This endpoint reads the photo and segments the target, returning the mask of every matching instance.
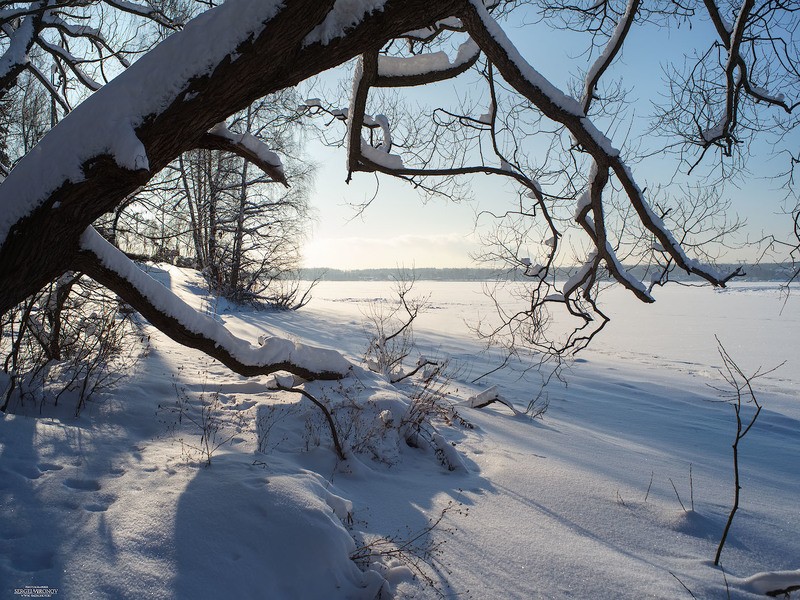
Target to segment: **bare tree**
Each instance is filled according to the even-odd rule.
[[[193,150],[182,155],[120,207],[103,224],[106,236],[128,253],[193,265],[204,273],[212,291],[239,302],[262,302],[289,308],[303,302],[301,287],[297,279],[308,220],[308,198],[314,170],[313,165],[302,161],[300,136],[303,128],[298,126],[297,94],[288,89],[260,100],[234,116],[227,125],[214,127],[219,138],[207,140],[205,148]],[[260,146],[256,138],[269,141],[270,153],[247,158],[225,151],[231,141],[250,143],[254,149]]]
[[[411,296],[416,282],[416,274],[401,269],[395,279],[394,292],[396,297],[385,304],[378,302],[371,303],[364,312],[366,333],[368,340],[368,345],[364,355],[365,362],[370,370],[383,375],[393,383],[397,383],[411,377],[428,366],[436,367],[441,365],[420,355],[412,370],[407,371],[404,363],[415,350],[414,321],[427,308],[429,296]]]
[[[538,255],[516,253],[517,266],[530,280],[529,306],[508,318],[527,323],[521,330],[535,342],[543,312],[560,307],[579,322],[559,347],[580,348],[606,321],[597,305],[596,284],[606,273],[643,302],[653,302],[652,286],[633,275],[622,259],[642,252],[642,236],[662,274],[677,268],[720,287],[741,271],[718,272],[693,245],[704,236],[692,225],[699,216],[716,215],[717,199],[701,194],[676,223],[677,211],[636,176],[637,152],[627,144],[623,89],[603,84],[611,65],[636,27],[670,27],[709,18],[714,26],[710,49],[699,52],[681,81],[691,82],[659,112],[660,132],[671,137],[662,149],[680,152],[693,174],[715,152],[718,166],[725,169],[740,169],[749,138],[793,127],[798,100],[797,7],[787,2],[622,2],[562,3],[543,0],[539,9],[526,2],[388,0],[356,4],[324,0],[289,0],[282,4],[234,0],[202,13],[80,104],[16,165],[0,188],[0,312],[4,312],[68,270],[80,269],[116,292],[171,337],[215,356],[236,370],[248,374],[286,368],[304,376],[342,376],[345,362],[313,360],[284,341],[256,355],[233,348],[241,342],[175,308],[176,303],[158,295],[120,253],[102,243],[89,227],[188,150],[210,147],[252,157],[253,145],[220,133],[214,126],[261,98],[355,59],[349,107],[330,107],[346,125],[348,178],[358,172],[383,172],[436,194],[438,181],[479,174],[503,179],[520,190],[519,209],[510,212],[524,224],[523,231],[537,232]],[[398,136],[374,89],[425,86],[460,76],[477,68],[486,93],[483,115],[475,116],[444,109],[434,112],[430,125],[405,128],[415,134]],[[513,18],[534,27],[565,27],[586,35],[591,58],[571,95],[541,75],[504,32],[503,21]],[[575,224],[582,235],[577,267],[563,285],[554,283],[555,267],[566,262],[565,224]],[[526,144],[534,136],[551,140],[542,156]],[[309,113],[325,103],[308,101]],[[87,130],[96,120],[108,126]],[[60,158],[68,147],[71,163]],[[424,139],[431,131],[443,137]]]
[[[740,478],[739,445],[755,424],[761,412],[763,406],[758,400],[753,387],[754,380],[769,374],[779,368],[782,364],[768,370],[759,369],[751,375],[746,375],[717,338],[718,350],[724,366],[720,373],[727,384],[728,388],[715,388],[726,398],[725,402],[730,404],[734,410],[736,422],[736,431],[732,447],[734,482],[734,499],[722,535],[715,554],[714,565],[719,566],[720,558],[740,502],[741,482]]]

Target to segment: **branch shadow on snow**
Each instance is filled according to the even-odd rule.
[[[44,407],[42,416],[0,415],[0,583],[0,597],[16,597],[25,592],[25,586],[41,586],[65,597],[80,597],[84,591],[99,588],[115,567],[119,554],[119,546],[112,514],[119,496],[119,487],[129,461],[136,459],[134,440],[130,431],[115,424],[117,409],[100,393],[97,398],[90,401],[81,417],[71,416],[72,409]],[[100,419],[94,416],[102,405],[104,415]]]
[[[40,459],[34,443],[37,433],[37,419],[16,417],[3,414],[0,418],[0,579],[0,596],[12,597],[15,589],[40,585],[63,590],[62,577],[64,566],[61,557],[59,544],[66,536],[63,518],[64,507],[48,504],[43,497],[41,478],[49,473],[54,465],[46,465]]]

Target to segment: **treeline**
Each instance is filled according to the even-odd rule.
[[[413,270],[416,280],[423,281],[447,281],[451,282],[490,281],[499,279],[514,280],[525,280],[522,271],[501,271],[489,268],[417,268]],[[397,278],[399,272],[397,268],[357,269],[351,270],[316,268],[306,268],[300,270],[300,279],[310,281],[320,279],[326,281],[390,281]],[[797,268],[790,263],[764,263],[744,266],[744,275],[734,281],[757,281],[761,282],[772,281],[786,281]],[[701,282],[698,277],[676,270],[671,276],[671,280],[688,282],[693,281]],[[566,280],[575,269],[560,268],[555,271],[555,280]],[[641,279],[646,279],[645,268],[632,267],[629,272]],[[720,264],[719,269],[724,272],[733,270],[740,264]]]

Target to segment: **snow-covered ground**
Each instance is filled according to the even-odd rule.
[[[77,419],[67,407],[0,417],[0,597],[127,598],[204,598],[305,599],[374,598],[381,591],[402,598],[752,598],[781,583],[775,572],[788,571],[789,583],[800,578],[800,324],[798,296],[784,298],[775,284],[740,284],[727,291],[678,287],[658,291],[656,305],[642,306],[620,289],[606,294],[612,321],[604,335],[565,373],[566,385],[554,380],[543,392],[550,405],[542,421],[516,416],[503,407],[478,410],[456,405],[456,412],[470,424],[438,422],[416,449],[407,444],[395,426],[407,416],[409,384],[394,385],[359,367],[343,382],[309,384],[305,389],[330,405],[345,440],[348,461],[337,460],[321,412],[298,394],[269,390],[270,377],[246,379],[149,329],[151,345],[147,355],[113,392],[97,397]],[[365,314],[393,296],[390,283],[322,283],[311,305],[296,313],[247,311],[207,300],[193,274],[165,266],[155,274],[189,302],[216,313],[235,334],[254,342],[261,334],[284,334],[305,343],[339,349],[356,364],[366,348]],[[420,317],[416,332],[419,349],[429,358],[450,358],[450,400],[458,404],[491,385],[522,409],[540,392],[539,375],[513,368],[470,382],[494,365],[466,325],[492,311],[478,283],[417,283],[417,291],[431,293],[430,309]],[[722,385],[715,333],[745,372],[787,363],[755,384],[764,411],[741,445],[742,501],[722,557],[724,573],[711,564],[733,495],[731,445],[736,430],[733,410],[713,387]],[[206,467],[201,438],[204,416],[207,432],[218,426],[210,466]],[[773,573],[764,581],[748,578],[762,572]]]

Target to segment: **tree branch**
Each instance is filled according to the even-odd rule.
[[[180,344],[197,349],[218,360],[235,372],[244,376],[264,375],[280,371],[287,371],[306,379],[338,379],[344,377],[350,369],[350,363],[335,351],[311,347],[278,338],[268,338],[260,348],[232,335],[222,324],[207,315],[199,313],[158,282],[141,270],[120,251],[103,239],[91,226],[81,235],[80,248],[75,261],[76,268],[117,294],[161,331]]]
[[[200,140],[198,147],[209,150],[217,150],[235,154],[250,162],[262,170],[275,181],[281,183],[285,188],[289,187],[280,158],[263,143],[250,133],[238,134],[230,131],[222,124],[207,132]]]

